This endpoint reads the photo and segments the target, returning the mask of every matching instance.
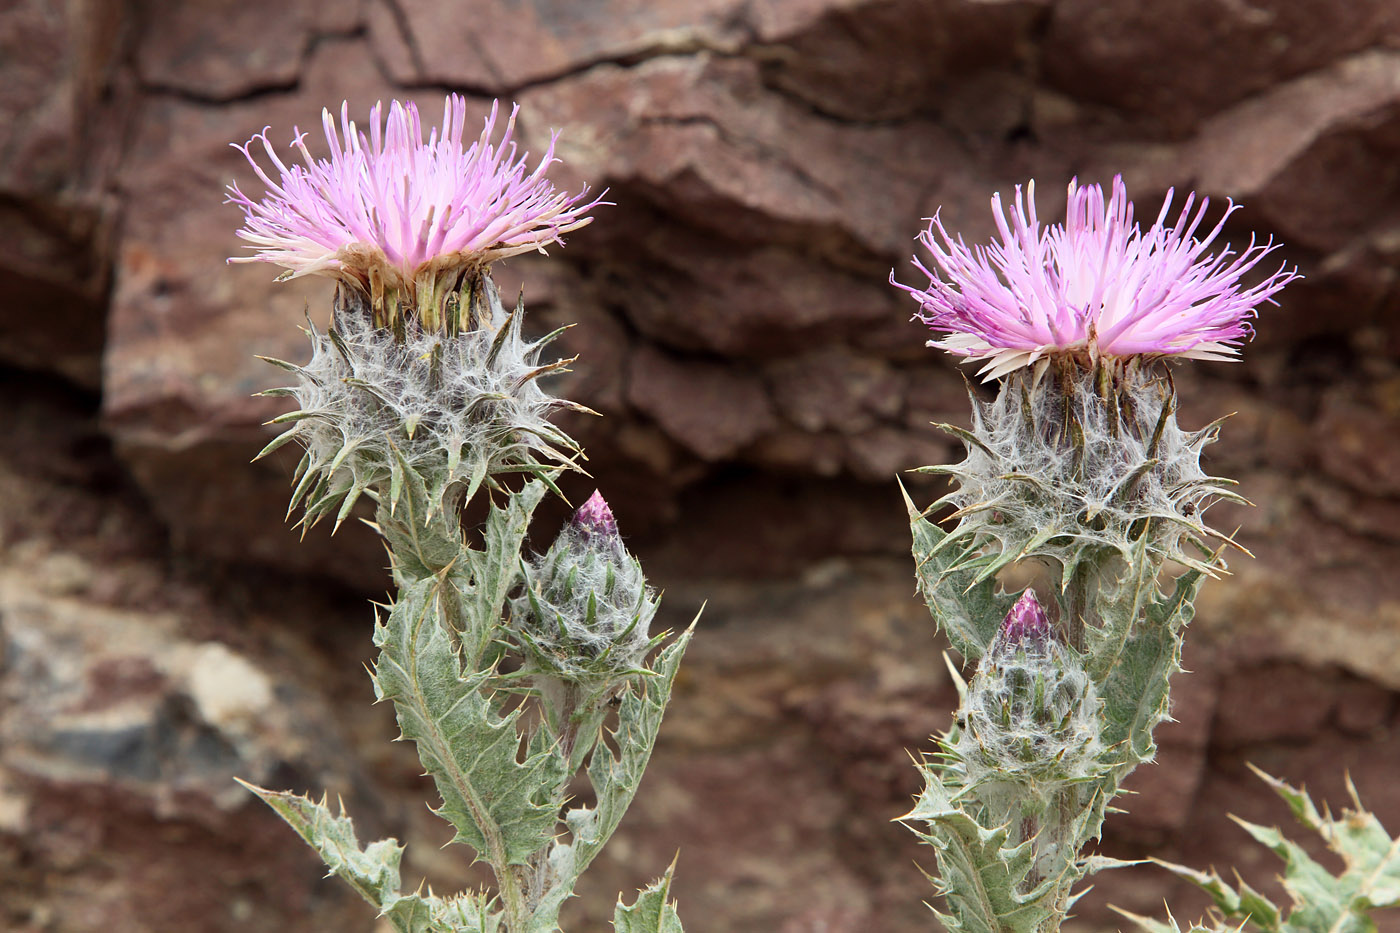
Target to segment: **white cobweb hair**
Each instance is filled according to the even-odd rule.
[[[1177,424],[1175,396],[1168,377],[1131,366],[1125,370],[1087,369],[1072,364],[1016,373],[1004,380],[994,401],[983,401],[972,392],[973,414],[971,431],[942,426],[964,440],[967,457],[957,465],[926,467],[925,471],[950,475],[957,487],[934,506],[953,505],[956,525],[938,548],[963,555],[956,562],[981,561],[984,577],[1015,561],[1033,557],[1055,560],[1068,576],[1080,560],[1113,552],[1127,559],[1135,546],[1144,546],[1158,565],[1168,558],[1211,574],[1216,568],[1208,561],[1213,541],[1231,541],[1205,524],[1201,514],[1218,498],[1244,501],[1228,489],[1234,482],[1207,475],[1199,463],[1202,449],[1215,440],[1219,421],[1190,433]]]

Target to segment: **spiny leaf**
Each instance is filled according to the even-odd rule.
[[[523,865],[552,839],[557,817],[546,792],[561,780],[555,756],[535,753],[520,761],[517,725],[519,709],[500,717],[487,698],[490,673],[464,669],[448,619],[453,604],[471,597],[461,591],[463,580],[452,575],[401,582],[399,596],[386,621],[376,625],[375,642],[382,650],[373,670],[377,696],[394,701],[402,734],[415,742],[426,771],[432,776],[444,803],[436,812],[456,827],[454,841],[466,843],[496,866]]]
[[[596,794],[596,806],[571,808],[564,817],[570,836],[556,843],[548,858],[556,880],[536,912],[537,917],[549,910],[553,916],[572,893],[578,879],[608,842],[636,794],[653,751],[680,662],[694,630],[695,623],[662,650],[645,671],[625,688],[617,708],[618,724],[611,736],[618,749],[617,754],[603,741],[594,746],[587,774]]]
[[[483,549],[466,551],[471,580],[471,592],[463,604],[461,640],[465,657],[470,663],[475,661],[493,638],[502,618],[507,598],[520,579],[520,555],[531,517],[545,494],[545,486],[533,480],[510,496],[504,508],[492,506],[483,530]]]
[[[635,902],[630,906],[626,905],[619,899],[613,921],[616,933],[684,933],[674,903],[668,899],[675,866],[674,861],[663,877],[647,888],[640,892]]]
[[[922,516],[901,486],[910,520],[918,587],[937,623],[947,634],[954,647],[966,658],[973,661],[981,657],[1000,623],[1015,601],[1015,597],[998,592],[995,578],[965,563],[960,570],[956,564],[963,555],[941,546],[950,535]]]
[[[1331,872],[1278,830],[1231,817],[1259,842],[1272,850],[1284,861],[1283,885],[1294,905],[1287,914],[1241,879],[1234,888],[1224,882],[1216,872],[1199,872],[1183,866],[1158,861],[1161,866],[1210,893],[1223,919],[1251,924],[1269,933],[1374,933],[1376,926],[1370,915],[1371,910],[1400,906],[1400,839],[1392,838],[1373,813],[1364,809],[1348,779],[1353,808],[1346,809],[1338,819],[1325,810],[1321,813],[1304,790],[1295,788],[1256,769],[1252,769],[1286,802],[1300,824],[1318,833],[1344,864],[1341,873]],[[1162,925],[1142,925],[1151,931]]]
[[[304,796],[264,789],[235,778],[243,786],[263,800],[297,832],[299,836],[320,854],[330,872],[342,878],[366,900],[380,910],[400,933],[425,933],[432,928],[429,919],[434,908],[439,906],[436,899],[400,894],[400,864],[403,848],[392,838],[377,841],[362,849],[357,840],[351,819],[342,813],[338,816],[332,813],[325,800],[316,802]]]
[[[653,750],[680,663],[694,630],[693,624],[662,651],[648,667],[648,675],[632,681],[620,697],[617,727],[612,734],[619,750],[617,755],[602,742],[595,750],[587,772],[597,794],[597,806],[584,812],[579,808],[569,813],[575,861],[580,872],[593,860],[616,828],[637,791]]]
[[[1239,933],[1239,929],[1217,921],[1207,927],[1203,920],[1189,925],[1185,930],[1168,914],[1168,922],[1164,922],[1130,912],[1111,905],[1110,909],[1132,921],[1147,933]]]
[[[390,504],[382,504],[377,515],[377,523],[391,551],[396,579],[413,580],[435,575],[458,560],[462,552],[461,530],[458,516],[445,514],[437,506],[438,501],[423,474],[411,466],[398,447],[392,447],[391,452],[397,465],[391,472]],[[397,492],[393,487],[395,474],[399,485]]]
[[[936,771],[924,765],[925,788],[912,811],[899,819],[924,823],[929,831],[915,833],[936,850],[939,867],[938,878],[930,877],[947,902],[948,912],[939,916],[951,933],[1034,933],[1059,912],[1056,902],[1063,878],[1048,878],[1022,893],[1035,860],[1032,841],[1010,846],[1007,826],[988,829],[956,805]]]

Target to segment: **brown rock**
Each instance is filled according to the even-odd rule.
[[[850,441],[840,436],[792,430],[781,430],[767,434],[756,442],[749,454],[755,463],[779,473],[812,474],[823,477],[836,477],[844,468],[844,456]]]
[[[254,92],[294,87],[313,39],[317,4],[289,4],[266,0],[215,0],[197,5],[155,2],[144,6],[137,63],[141,79],[150,86],[199,99],[231,101]],[[302,120],[305,129],[318,125],[319,112]],[[325,105],[336,111],[340,101],[327,101]]]
[[[879,420],[895,419],[903,406],[902,382],[892,368],[881,360],[854,355],[836,346],[803,356],[787,358],[767,368],[768,377],[778,411],[796,426],[810,432],[832,429],[849,434],[868,430]]]
[[[1366,399],[1349,399],[1334,391],[1327,396],[1314,431],[1314,439],[1323,470],[1355,490],[1372,496],[1400,498],[1400,412],[1387,411],[1378,398]]]
[[[1362,736],[1374,737],[1388,728],[1392,712],[1395,708],[1396,698],[1395,693],[1370,682],[1348,678],[1340,681],[1335,688],[1334,718],[1338,727],[1346,733]]]
[[[115,204],[101,192],[113,157],[109,120],[95,118],[94,111],[118,45],[115,11],[99,4],[73,3],[70,16],[62,6],[40,0],[13,5],[0,16],[0,62],[4,62],[5,81],[0,82],[0,224],[7,233],[0,241],[0,291],[7,314],[0,318],[0,357],[12,365],[59,374],[88,388],[99,384],[105,292],[108,284]],[[124,96],[108,88],[107,114],[124,112]]]
[[[890,312],[892,297],[877,277],[874,284],[841,271],[811,266],[810,261],[784,248],[715,248],[712,242],[685,232],[660,230],[647,244],[642,281],[616,281],[617,295],[635,328],[659,344],[744,358],[776,355],[796,343],[809,343],[854,336],[859,330],[888,324],[894,317]]]
[[[1345,487],[1323,482],[1314,483],[1306,492],[1306,500],[1322,517],[1357,534],[1388,540],[1400,540],[1400,502],[1392,498],[1378,498],[1358,493]]]
[[[612,0],[599,4],[578,5],[542,0],[528,4],[489,2],[474,5],[469,16],[454,8],[426,0],[397,0],[395,17],[376,19],[375,43],[396,40],[379,32],[393,26],[411,50],[412,71],[395,71],[394,79],[408,83],[431,83],[485,88],[506,95],[524,86],[565,75],[602,62],[642,58],[660,54],[693,53],[704,48],[735,49],[745,37],[743,5],[733,0],[705,0],[701,3],[656,3],[645,0]]]
[[[105,251],[109,248],[113,219],[106,207],[67,198],[10,200],[0,196],[0,224],[7,232],[0,244],[0,288],[6,312],[0,319],[0,358],[10,365],[38,371],[56,373],[86,388],[99,386],[104,333],[105,295],[109,272]]]
[[[234,775],[265,783],[326,786],[345,791],[353,803],[365,791],[364,768],[348,751],[352,734],[323,689],[306,689],[361,651],[329,665],[288,621],[326,613],[328,604],[311,599],[292,612],[287,602],[274,615],[230,589],[217,596],[203,588],[216,573],[183,580],[161,556],[160,527],[139,505],[95,435],[82,429],[88,416],[32,383],[9,386],[3,432],[27,451],[19,457],[11,446],[0,459],[0,552],[0,925],[13,930],[156,929],[198,926],[211,931],[329,922],[351,931],[372,925],[351,894],[321,887],[323,869],[279,820],[232,781]],[[375,833],[384,801],[367,807],[363,828]],[[368,704],[370,689],[361,681],[357,701]]]
[[[902,474],[922,466],[949,462],[953,457],[953,445],[930,428],[918,433],[884,425],[850,439],[848,463],[851,472],[860,479],[876,482],[893,483],[896,478],[904,479]]]
[[[1346,54],[1377,45],[1400,28],[1394,6],[1381,0],[1353,4],[1342,11],[1327,1],[1235,4],[1204,0],[1147,10],[1075,0],[1054,5],[1042,52],[1049,82],[1073,95],[1111,105],[1132,121],[1153,122],[1168,134],[1182,134],[1200,120],[1256,92],[1298,74],[1320,68]]]
[[[1037,0],[988,4],[955,0],[936,2],[899,2],[811,4],[820,15],[799,20],[773,15],[760,25],[765,70],[772,84],[823,112],[846,120],[866,122],[906,118],[933,110],[958,125],[960,116],[972,119],[972,128],[999,137],[1024,120],[1024,76],[1012,94],[986,93],[992,85],[980,79],[993,72],[1021,72],[1032,53],[1033,31],[1050,6]]]
[[[717,247],[729,241],[748,247],[785,245],[842,270],[864,270],[878,287],[889,267],[885,255],[907,253],[925,196],[943,178],[962,178],[955,155],[959,150],[953,136],[934,124],[842,126],[798,106],[764,87],[761,69],[751,61],[700,55],[657,59],[631,69],[605,66],[583,73],[576,80],[541,86],[525,96],[540,126],[580,127],[564,155],[589,177],[618,179],[613,191],[627,195],[635,184],[649,208],[713,238]],[[646,226],[617,226],[616,234],[643,242],[655,233],[654,213]],[[636,195],[618,203],[626,211]]]
[[[532,330],[579,320],[557,347],[580,362],[553,387],[609,416],[566,422],[590,447],[589,476],[563,480],[572,500],[602,485],[679,626],[712,596],[642,796],[565,928],[601,927],[616,893],[648,882],[679,848],[682,913],[733,931],[926,930],[924,852],[890,818],[906,809],[914,775],[903,754],[946,723],[951,704],[928,618],[912,595],[905,515],[891,476],[908,464],[954,459],[958,445],[929,431],[928,421],[967,422],[965,386],[886,277],[912,282],[913,237],[934,210],[971,244],[993,235],[988,198],[1037,177],[1042,218],[1059,214],[1068,177],[1105,182],[1121,171],[1146,218],[1169,187],[1246,202],[1224,232],[1235,249],[1275,234],[1306,277],[1263,311],[1243,364],[1177,367],[1185,424],[1239,411],[1205,459],[1210,471],[1236,477],[1259,508],[1211,510],[1256,556],[1230,555],[1232,577],[1206,585],[1162,749],[1106,828],[1105,852],[1241,867],[1262,885],[1275,870],[1222,814],[1284,823],[1286,814],[1242,767],[1246,758],[1342,802],[1341,770],[1395,823],[1393,690],[1400,689],[1400,601],[1393,440],[1400,353],[1396,155],[1400,152],[1394,3],[1189,3],[1182,7],[1020,0],[826,0],[474,4],[470,16],[440,0],[270,6],[27,0],[0,18],[0,359],[98,387],[103,415],[33,404],[56,380],[1,374],[0,542],[4,549],[0,738],[0,927],[22,930],[370,928],[374,920],[267,811],[226,798],[231,772],[361,793],[365,836],[397,832],[411,843],[405,878],[474,883],[430,814],[412,750],[385,743],[393,724],[367,706],[365,610],[316,601],[384,583],[382,551],[369,533],[298,539],[281,521],[290,461],[249,467],[273,408],[246,398],[279,378],[251,355],[302,357],[301,312],[325,317],[328,283],[272,285],[273,268],[225,267],[239,213],[219,203],[222,184],[251,174],[228,146],[271,122],[278,145],[346,97],[361,120],[374,99],[413,96],[434,120],[444,84],[521,100],[520,138],[537,154],[560,128],[561,185],[609,187],[611,206],[562,250],[501,265],[503,288],[523,283]],[[1108,874],[1076,910],[1089,926],[1109,927],[1108,901],[1154,916],[1168,894],[1179,917],[1205,907],[1153,869]],[[227,681],[270,684],[286,719],[249,696],[200,688]],[[541,540],[568,509],[556,502],[541,513]]]
[[[734,367],[705,362],[675,359],[651,348],[642,348],[634,357],[629,368],[628,399],[639,411],[656,420],[669,435],[704,459],[711,461],[728,459],[771,428],[775,422],[770,401],[759,381]]]
[[[61,8],[37,0],[10,8],[0,23],[0,47],[5,53],[7,80],[0,94],[0,113],[3,117],[0,146],[6,157],[0,169],[0,181],[7,190],[24,189],[55,192],[68,182],[76,167],[77,155],[72,144],[71,131],[75,101],[71,75],[66,66],[73,56],[72,37]]]
[[[1310,740],[1322,727],[1332,711],[1332,698],[1327,679],[1315,671],[1293,665],[1271,665],[1235,671],[1222,679],[1212,740],[1216,744],[1232,747],[1268,742]]]

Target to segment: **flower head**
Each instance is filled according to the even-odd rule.
[[[1209,201],[1189,195],[1173,224],[1168,216],[1173,197],[1170,190],[1156,220],[1145,232],[1133,220],[1133,207],[1119,176],[1107,201],[1101,186],[1069,183],[1066,222],[1042,228],[1035,212],[1033,181],[1024,195],[1018,185],[1009,219],[997,194],[990,200],[1001,241],[971,248],[950,236],[936,215],[918,240],[933,254],[935,272],[915,258],[914,265],[930,279],[925,289],[896,284],[921,302],[916,316],[944,337],[928,344],[972,360],[986,361],[981,371],[988,380],[1054,355],[1084,355],[1090,357],[1174,356],[1227,361],[1238,355],[1238,344],[1252,335],[1253,310],[1298,276],[1281,267],[1254,287],[1245,288],[1240,279],[1277,245],[1250,243],[1239,255],[1226,246],[1217,253],[1206,252],[1237,205],[1231,203],[1217,223],[1197,239]]]
[[[573,526],[588,540],[598,539],[609,540],[618,538],[618,527],[610,507],[599,491],[595,490],[591,497],[577,510],[572,520]]]
[[[602,201],[585,201],[587,187],[575,195],[557,191],[544,175],[554,158],[555,136],[533,171],[526,171],[527,154],[518,155],[513,136],[518,106],[513,107],[500,142],[492,145],[499,105],[494,102],[479,139],[464,146],[467,101],[455,94],[446,98],[442,126],[433,129],[425,143],[416,104],[392,101],[386,121],[381,119],[382,104],[371,109],[368,136],[348,117],[348,102],[342,105],[338,129],[329,110],[323,110],[322,123],[330,151],[329,159],[314,159],[296,127],[291,143],[306,164],[287,165],[277,156],[265,129],[239,148],[267,189],[261,201],[253,201],[235,183],[228,186],[228,202],[243,208],[246,222],[237,234],[258,252],[229,260],[235,262],[270,262],[286,267],[285,278],[322,273],[368,289],[375,280],[393,290],[411,291],[421,271],[481,264],[562,241],[561,235],[590,223],[587,212]],[[276,169],[271,175],[259,164],[251,147],[258,141]]]

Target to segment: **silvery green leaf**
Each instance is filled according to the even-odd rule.
[[[1377,927],[1369,912],[1400,905],[1400,839],[1392,838],[1373,813],[1365,809],[1348,779],[1352,805],[1336,819],[1327,811],[1320,812],[1306,793],[1255,769],[1256,773],[1287,803],[1300,824],[1320,835],[1330,850],[1340,858],[1343,868],[1337,873],[1318,862],[1275,827],[1266,827],[1233,818],[1257,841],[1271,849],[1284,863],[1282,882],[1293,904],[1288,914],[1242,880],[1233,887],[1225,883],[1215,871],[1207,873],[1164,862],[1157,863],[1209,893],[1224,920],[1250,924],[1269,933],[1374,933]]]
[[[684,933],[674,902],[668,901],[674,868],[674,862],[664,876],[652,885],[640,892],[635,902],[631,906],[625,905],[619,898],[614,917],[614,926],[617,933]]]
[[[1115,912],[1131,920],[1147,933],[1239,933],[1239,926],[1226,923],[1217,918],[1210,918],[1209,926],[1205,920],[1198,921],[1183,928],[1169,913],[1167,922],[1135,914],[1117,907],[1111,907]]]
[[[1011,846],[1007,827],[986,828],[957,806],[937,772],[924,766],[925,787],[916,804],[901,820],[922,822],[929,830],[915,833],[937,852],[939,875],[930,879],[947,902],[948,911],[937,914],[951,933],[1037,933],[1049,919],[1059,917],[1058,898],[1068,879],[1050,878],[1028,885],[1035,858],[1031,841]]]
[[[982,656],[1001,622],[1014,603],[1016,596],[999,593],[994,575],[977,579],[986,566],[976,563],[960,563],[960,548],[947,546],[949,534],[924,517],[905,492],[904,497],[910,520],[918,588],[937,624],[947,635],[955,648],[967,659],[976,660]]]
[[[662,650],[649,666],[650,676],[638,676],[631,681],[619,698],[617,728],[610,734],[618,750],[615,754],[606,742],[597,742],[587,771],[597,799],[595,807],[574,807],[564,817],[569,831],[568,841],[559,840],[549,854],[552,883],[535,915],[553,917],[572,892],[578,879],[613,835],[636,794],[656,742],[680,662],[694,630],[693,625]]]
[[[376,625],[375,642],[382,649],[373,673],[377,696],[394,701],[402,736],[414,740],[425,768],[433,778],[444,802],[436,812],[455,825],[456,841],[468,844],[494,866],[523,865],[552,839],[557,817],[549,792],[561,781],[557,756],[539,752],[519,761],[518,709],[500,716],[488,698],[491,673],[463,667],[456,636],[447,620],[456,605],[468,598],[453,575],[404,583],[386,619]]]
[[[479,659],[489,643],[498,637],[507,598],[521,577],[520,554],[532,515],[546,493],[546,486],[537,480],[526,483],[519,492],[510,495],[504,508],[492,506],[483,530],[483,549],[463,552],[471,572],[467,591],[462,602],[459,634],[465,656],[473,662]]]
[[[1167,716],[1170,679],[1180,668],[1182,630],[1194,614],[1194,600],[1206,576],[1191,570],[1177,579],[1170,595],[1160,594],[1152,578],[1134,576],[1131,570],[1113,600],[1105,600],[1101,610],[1103,626],[1089,626],[1085,632],[1087,657],[1091,676],[1102,679],[1099,693],[1104,702],[1104,730],[1101,737],[1107,749],[1104,763],[1120,766],[1119,780],[1136,765],[1154,758],[1156,747],[1152,737],[1156,726]]]
[[[391,446],[391,488],[388,497],[382,496],[376,523],[390,550],[395,580],[399,583],[432,575],[454,565],[462,551],[463,545],[458,516],[444,514],[428,489],[431,480],[408,463],[399,449]]]
[[[357,841],[351,819],[343,814],[335,815],[324,800],[317,802],[303,796],[260,788],[239,780],[241,784],[268,804],[311,846],[321,855],[330,872],[340,877],[389,919],[398,933],[427,933],[441,929],[432,924],[431,915],[439,904],[435,898],[425,898],[415,894],[401,896],[399,867],[403,849],[393,838],[377,841],[362,849]]]
[[[616,829],[638,789],[654,748],[680,663],[694,630],[693,624],[659,653],[649,667],[652,676],[636,677],[621,695],[618,707],[618,725],[611,735],[618,748],[617,755],[604,743],[599,743],[589,763],[588,774],[597,795],[597,804],[586,821],[570,819],[575,862],[580,872],[589,865]]]

